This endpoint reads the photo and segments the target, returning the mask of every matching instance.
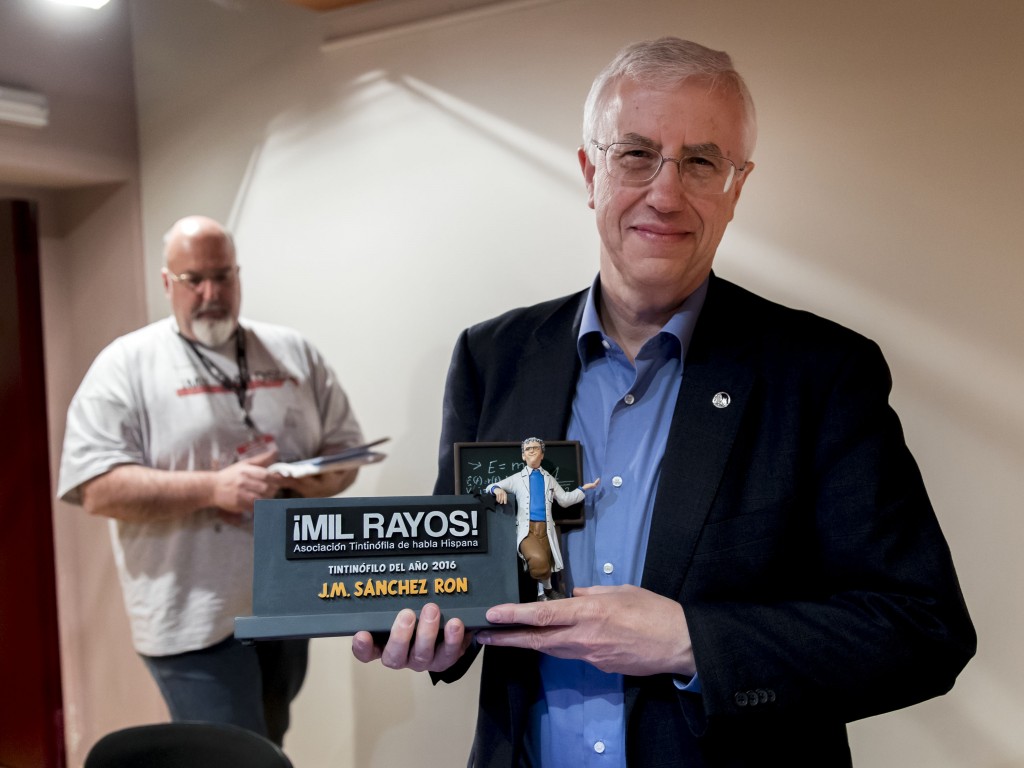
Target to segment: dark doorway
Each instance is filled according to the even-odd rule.
[[[0,471],[0,679],[4,689],[0,699],[0,764],[12,768],[63,768],[65,761],[48,446],[40,283],[37,212],[35,204],[19,200],[0,200],[0,424],[4,425]]]

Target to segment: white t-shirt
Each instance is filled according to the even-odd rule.
[[[236,393],[219,384],[179,335],[173,318],[163,319],[115,340],[97,356],[69,406],[57,494],[67,502],[81,504],[80,485],[120,465],[133,464],[164,470],[216,470],[237,461],[239,449],[252,443],[253,431],[245,425]],[[251,614],[253,554],[252,520],[234,517],[234,525],[215,509],[204,509],[186,517],[164,518],[154,509],[154,520],[144,522],[110,521],[114,552],[136,649],[145,655],[162,656],[210,647],[233,634],[234,617]],[[241,319],[250,384],[247,393],[250,418],[260,432],[275,438],[281,461],[292,461],[336,452],[363,442],[361,430],[333,371],[309,342],[292,329]],[[200,350],[233,381],[239,377],[234,337],[221,347]]]

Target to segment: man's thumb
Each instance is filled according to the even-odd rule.
[[[266,467],[274,463],[278,460],[279,454],[277,447],[266,452],[248,458],[244,460],[245,462],[264,467]]]

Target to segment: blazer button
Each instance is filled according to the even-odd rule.
[[[772,689],[767,689],[767,696],[769,702],[776,702],[776,692]]]
[[[759,704],[763,704],[768,702],[768,694],[766,690],[760,688],[756,690]]]
[[[743,692],[737,692],[734,696],[734,700],[739,707],[745,707],[749,704],[747,694]]]
[[[757,692],[750,690],[746,692],[750,707],[751,706],[756,706],[759,702],[759,698]]]

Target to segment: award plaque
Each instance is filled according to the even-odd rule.
[[[259,500],[255,504],[254,531],[253,615],[235,619],[235,637],[241,640],[305,638],[389,631],[399,610],[409,607],[417,611],[429,601],[441,608],[442,622],[459,617],[470,630],[488,625],[484,612],[493,605],[519,601],[514,504],[496,505],[491,497],[447,496]]]

